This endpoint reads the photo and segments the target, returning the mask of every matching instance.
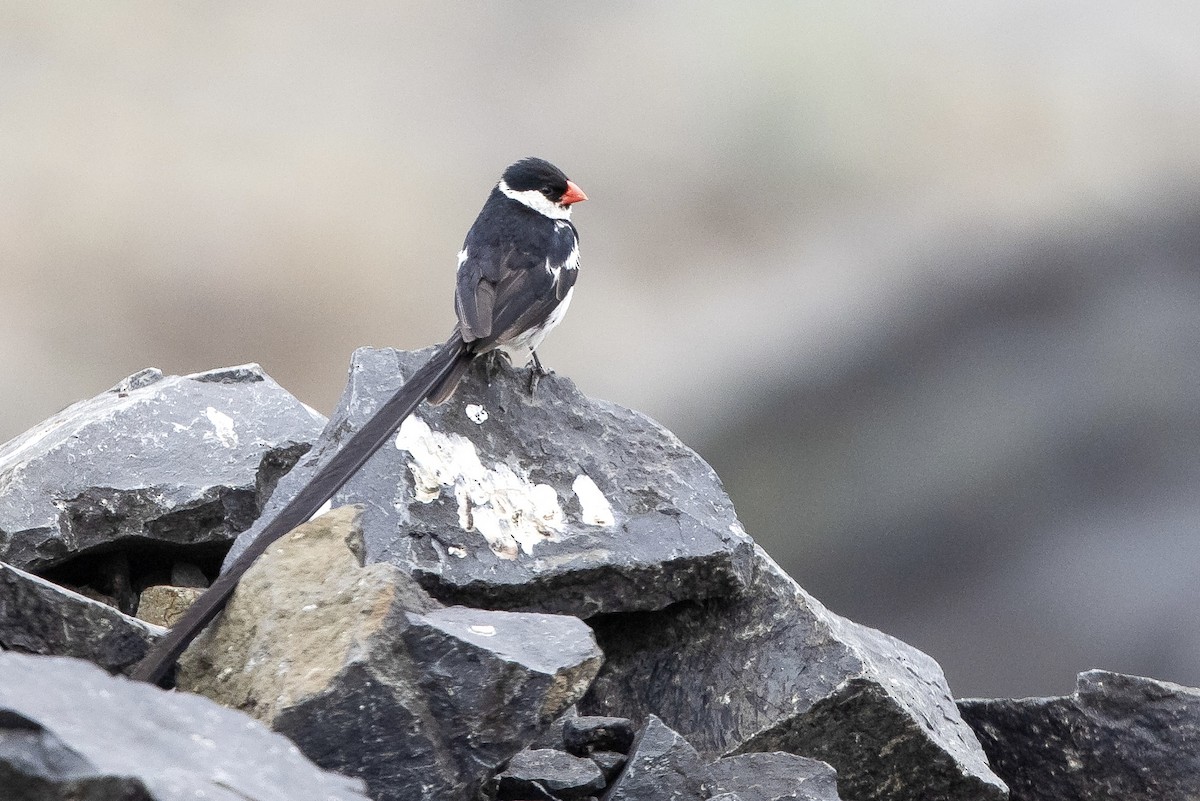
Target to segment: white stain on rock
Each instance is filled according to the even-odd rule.
[[[582,510],[582,521],[587,524],[599,526],[612,526],[615,521],[613,510],[609,502],[594,481],[587,474],[579,474],[573,483],[572,488],[579,500]]]
[[[238,437],[234,429],[234,422],[231,417],[209,405],[206,410],[205,415],[213,426],[214,432],[205,434],[205,439],[217,439],[225,448],[233,448],[238,446],[239,442]]]
[[[534,545],[548,540],[556,542],[563,523],[563,512],[554,488],[545,484],[536,484],[503,463],[491,467],[483,466],[473,442],[459,435],[434,431],[416,415],[411,415],[401,426],[396,438],[396,448],[410,453],[409,470],[413,474],[415,499],[423,503],[429,503],[441,496],[443,489],[452,491],[457,502],[460,527],[468,531],[477,531],[484,536],[493,552],[502,558],[516,559],[520,552],[531,555]]]

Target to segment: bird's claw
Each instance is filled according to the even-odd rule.
[[[533,367],[530,372],[529,393],[531,400],[535,397],[537,388],[539,383],[542,378],[553,374],[553,371],[548,370],[543,367],[536,353],[532,352]]]

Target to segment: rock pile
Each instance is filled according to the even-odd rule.
[[[936,661],[900,641],[831,613],[787,576],[743,531],[715,474],[672,435],[639,414],[582,396],[569,381],[551,375],[530,398],[525,376],[476,365],[450,404],[420,410],[334,499],[333,509],[277,541],[246,575],[226,610],[182,658],[174,694],[104,674],[125,671],[164,630],[133,615],[162,622],[211,580],[226,549],[235,555],[258,530],[254,520],[300,486],[421,362],[425,354],[363,349],[354,355],[348,388],[328,425],[252,366],[172,378],[146,370],[0,448],[0,583],[0,648],[37,655],[0,654],[0,798],[445,799],[681,799],[1008,799],[1069,797],[1182,798],[1200,793],[1200,766],[1185,758],[1166,767],[1161,755],[1195,747],[1196,691],[1110,674],[1091,674],[1068,700],[954,702]],[[1101,746],[1105,757],[1093,765],[1087,749]]]

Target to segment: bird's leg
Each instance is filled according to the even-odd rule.
[[[530,375],[530,379],[529,392],[531,399],[535,396],[537,387],[541,379],[552,374],[552,371],[544,369],[535,351],[531,351],[533,366]]]
[[[500,351],[495,349],[483,354],[486,361],[484,366],[487,385],[490,387],[495,376],[499,374],[503,368],[503,357]]]

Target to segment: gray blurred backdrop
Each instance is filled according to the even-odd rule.
[[[1065,693],[1078,670],[1101,667],[1200,685],[1200,496],[1200,4],[1148,2],[682,3],[89,3],[8,1],[0,5],[0,440],[148,365],[179,373],[255,360],[308,404],[328,413],[340,391],[349,354],[358,345],[417,347],[442,340],[451,328],[454,256],[489,188],[507,162],[534,153],[558,162],[592,197],[574,215],[583,235],[584,269],[571,314],[543,349],[544,361],[592,394],[643,410],[674,430],[720,471],[750,532],[831,609],[899,636],[937,657],[961,696]]]

